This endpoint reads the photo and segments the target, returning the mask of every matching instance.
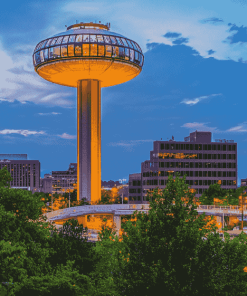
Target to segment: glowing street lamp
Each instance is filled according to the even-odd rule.
[[[62,85],[73,87],[77,87],[77,201],[86,198],[89,203],[98,201],[101,197],[101,87],[108,87],[126,82],[134,78],[141,72],[144,60],[144,56],[140,47],[137,43],[119,34],[110,31],[110,24],[91,23],[80,23],[69,26],[66,31],[39,42],[35,48],[33,55],[33,60],[35,71],[43,78],[51,82]]]

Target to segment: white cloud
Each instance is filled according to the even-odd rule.
[[[247,125],[245,124],[241,125],[239,125],[235,127],[233,127],[227,130],[227,132],[247,132]]]
[[[63,135],[57,135],[60,137],[64,139],[76,139],[76,136],[74,135],[70,135],[66,133],[61,134]]]
[[[50,112],[52,113],[38,113],[38,114],[43,116],[44,115],[58,115],[63,113],[54,112]]]
[[[191,123],[186,123],[180,127],[183,127],[195,130],[202,131],[207,131],[216,133],[218,132],[222,132],[220,131],[215,127],[209,127],[205,125],[208,123],[202,123],[195,122]]]
[[[32,102],[38,104],[54,105],[58,106],[67,107],[73,106],[74,102],[68,99],[71,95],[68,88],[66,93],[62,86],[58,86],[43,79],[35,72],[32,63],[32,57],[29,53],[17,54],[12,57],[4,50],[0,43],[0,65],[1,63],[0,72],[0,101],[13,102],[16,100],[24,104],[27,102]]]
[[[207,96],[203,96],[193,99],[185,99],[179,103],[183,103],[189,105],[194,105],[203,100],[206,99],[216,96],[219,96],[223,94],[212,94]]]
[[[43,134],[47,134],[43,131],[39,131],[41,132],[36,131],[22,130],[6,129],[2,130],[0,130],[0,134],[6,135],[7,134],[19,134],[25,136],[25,137],[29,135]]]
[[[132,141],[127,141],[115,142],[115,143],[113,142],[108,144],[108,146],[115,146],[130,147],[134,146],[148,142],[152,142],[155,140],[130,140]]]

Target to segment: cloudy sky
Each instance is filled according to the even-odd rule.
[[[1,2],[0,23],[0,153],[27,153],[29,159],[38,159],[41,164],[41,176],[54,170],[66,170],[71,162],[76,162],[76,89],[57,85],[45,81],[35,73],[32,63],[32,52],[39,41],[65,31],[65,25],[75,24],[76,20],[86,22],[94,21],[111,22],[111,31],[119,33],[137,42],[142,48],[145,58],[143,70],[137,78],[124,84],[102,89],[102,180],[128,179],[128,174],[140,172],[141,162],[148,160],[154,140],[171,139],[172,135],[179,142],[195,130],[212,132],[212,140],[219,139],[233,140],[238,143],[238,185],[241,178],[247,178],[247,118],[246,114],[247,98],[247,0],[180,0],[174,1],[170,0],[74,1],[46,1],[14,0]]]

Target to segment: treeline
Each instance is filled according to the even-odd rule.
[[[6,180],[2,180],[0,191],[0,295],[35,295],[39,296],[58,295],[72,295],[140,296],[167,295],[171,296],[202,295],[246,295],[247,283],[247,248],[246,244],[247,236],[243,233],[232,241],[226,233],[224,242],[218,235],[215,224],[206,219],[205,214],[198,217],[192,194],[185,183],[185,179],[169,177],[168,185],[162,192],[155,190],[152,196],[149,213],[136,213],[132,216],[136,221],[128,221],[123,225],[124,233],[120,241],[112,229],[103,226],[100,235],[101,240],[94,244],[87,242],[87,238],[81,238],[88,231],[75,220],[67,221],[60,232],[42,216],[42,208],[44,204],[40,196],[27,191],[18,190],[9,188]],[[189,203],[185,207],[182,199],[186,194]]]

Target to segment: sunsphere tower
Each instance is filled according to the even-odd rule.
[[[123,83],[132,79],[138,75],[142,69],[144,58],[141,48],[137,43],[119,34],[110,31],[110,24],[92,23],[94,22],[86,23],[81,22],[68,27],[66,31],[44,40],[38,43],[33,54],[33,61],[36,72],[43,78],[51,82],[62,85],[73,87],[77,87],[77,200],[84,198],[88,201],[93,203],[101,199],[101,87],[107,87]]]

